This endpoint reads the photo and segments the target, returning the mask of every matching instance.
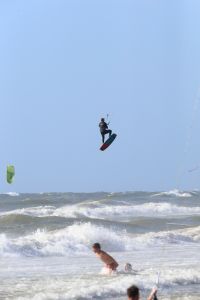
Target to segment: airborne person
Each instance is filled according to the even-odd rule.
[[[112,132],[112,130],[108,129],[108,127],[109,123],[106,123],[104,118],[101,118],[101,122],[99,124],[100,132],[102,136],[102,142],[104,143],[106,133],[107,134],[109,134],[109,138],[111,136]]]

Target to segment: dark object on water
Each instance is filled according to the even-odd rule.
[[[133,271],[132,266],[130,263],[126,263],[124,268],[125,272],[129,272]]]

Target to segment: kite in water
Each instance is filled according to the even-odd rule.
[[[7,168],[7,181],[10,185],[13,181],[13,180],[15,173],[15,169],[13,165],[8,165]]]

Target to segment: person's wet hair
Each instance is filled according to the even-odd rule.
[[[100,249],[101,249],[101,247],[99,243],[94,243],[93,246],[93,248]]]
[[[131,286],[127,289],[127,295],[129,298],[133,298],[134,297],[139,296],[139,288],[137,286],[133,285]]]

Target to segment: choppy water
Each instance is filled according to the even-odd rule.
[[[160,273],[159,288],[159,299],[194,300],[200,299],[200,191],[182,192],[176,190],[168,192],[157,193],[139,192],[113,193],[82,193],[0,194],[0,299],[32,299],[36,300],[53,299],[126,299],[126,289],[132,284],[136,284],[141,288],[143,300],[157,280],[157,274]],[[101,243],[103,249],[113,255],[119,263],[119,273],[111,276],[101,274],[103,264],[94,256],[90,246],[95,242]],[[124,273],[124,266],[125,262],[130,262],[138,273]]]

